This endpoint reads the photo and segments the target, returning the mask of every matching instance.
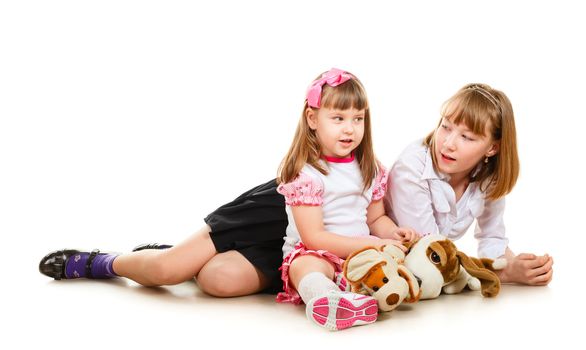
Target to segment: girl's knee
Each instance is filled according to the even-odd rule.
[[[325,258],[313,255],[303,255],[305,256],[300,256],[294,259],[290,266],[289,273],[291,275],[304,275],[310,272],[320,272],[329,277],[333,277],[335,270],[331,262],[330,262]]]
[[[197,282],[200,288],[207,294],[217,297],[232,297],[252,294],[260,291],[263,287],[263,277],[259,275],[256,271],[250,271],[232,266],[218,265],[205,265],[197,276]]]

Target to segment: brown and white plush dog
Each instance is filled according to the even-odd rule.
[[[358,293],[372,295],[378,302],[379,309],[383,311],[390,311],[394,309],[403,302],[416,302],[420,295],[419,286],[414,275],[404,266],[401,263],[406,255],[397,247],[390,245],[383,247],[382,251],[372,247],[366,248],[353,253],[346,260],[344,264],[344,275],[351,286],[353,292]]]
[[[424,236],[412,246],[404,261],[405,266],[413,273],[420,282],[421,299],[427,299],[436,298],[442,291],[447,294],[453,294],[461,292],[467,286],[473,290],[481,290],[482,295],[486,297],[494,297],[500,292],[500,281],[494,271],[502,269],[506,266],[506,259],[500,259],[472,258],[457,250],[453,242],[439,234]]]

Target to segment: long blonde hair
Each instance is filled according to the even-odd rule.
[[[353,74],[351,79],[335,87],[324,84],[322,88],[321,107],[343,110],[354,108],[358,110],[365,110],[364,127],[364,135],[361,142],[354,152],[360,168],[363,180],[364,190],[369,188],[377,171],[377,162],[374,154],[371,131],[369,105],[364,87]],[[277,183],[289,183],[298,176],[305,164],[309,164],[326,176],[329,172],[321,161],[322,155],[321,149],[315,131],[310,128],[306,116],[306,108],[311,108],[317,113],[318,108],[309,107],[306,99],[303,109],[292,143],[278,170]]]
[[[496,90],[485,84],[467,84],[443,104],[441,113],[442,117],[456,124],[464,123],[475,135],[484,135],[488,124],[489,132],[494,141],[499,141],[499,151],[493,156],[488,158],[488,163],[481,162],[477,171],[473,170],[470,175],[470,182],[477,181],[480,185],[480,189],[486,193],[486,199],[495,200],[504,196],[512,190],[518,178],[520,169],[516,137],[516,130],[511,102],[503,92]],[[434,130],[425,138],[424,142],[431,150],[434,166],[437,170],[437,160],[435,154]]]

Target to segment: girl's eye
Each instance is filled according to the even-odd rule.
[[[443,130],[448,130],[448,126],[444,124],[441,124],[441,128],[445,129]]]
[[[360,122],[364,121],[364,117],[356,117],[355,120],[356,122]]]
[[[468,141],[473,141],[473,138],[466,135],[462,135],[462,138]]]
[[[335,116],[332,118],[336,121],[343,121],[343,118],[340,116]]]

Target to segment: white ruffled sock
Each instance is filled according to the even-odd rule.
[[[323,273],[319,272],[312,272],[303,277],[299,283],[298,292],[305,304],[308,304],[309,301],[315,297],[326,294],[329,291],[340,291],[340,288],[330,279],[326,277]]]

